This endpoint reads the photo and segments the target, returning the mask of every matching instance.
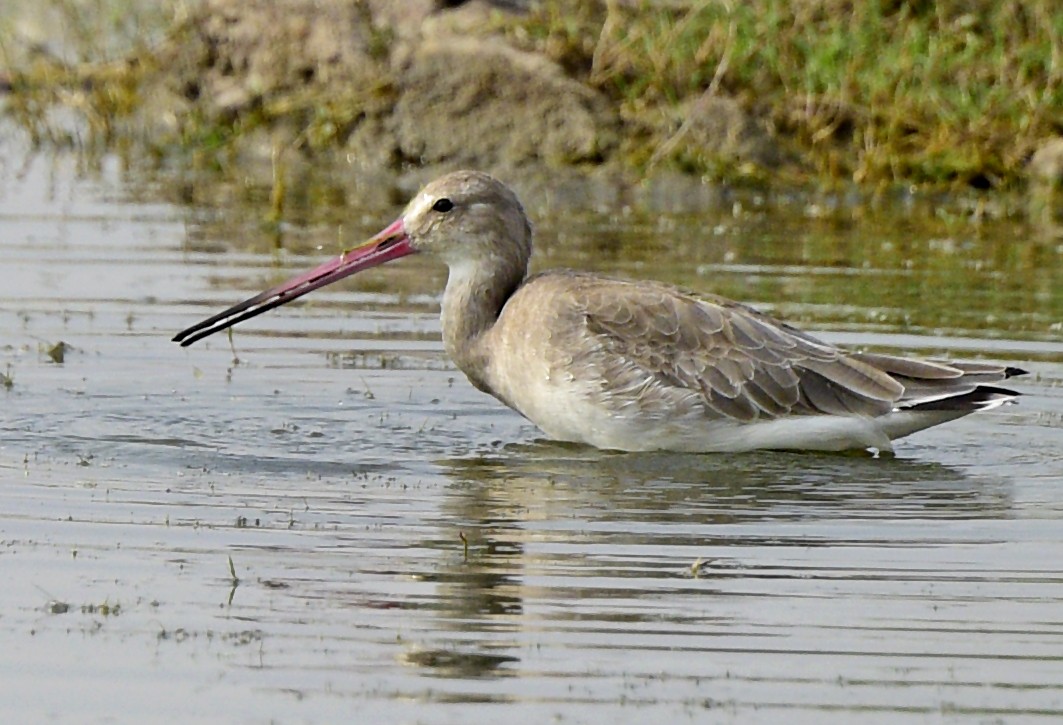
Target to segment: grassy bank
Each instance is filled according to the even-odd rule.
[[[475,32],[501,33],[514,45],[552,57],[573,77],[609,97],[622,119],[620,148],[605,161],[642,172],[658,166],[719,177],[745,172],[673,143],[691,101],[714,96],[733,98],[794,162],[773,173],[798,181],[851,180],[866,184],[894,183],[983,188],[1008,188],[1022,183],[1025,160],[1038,145],[1063,132],[1063,6],[1055,0],[870,0],[645,0],[541,0],[525,15],[497,13],[489,27]],[[46,53],[15,54],[11,32],[0,33],[0,50],[8,67],[0,76],[8,91],[7,111],[42,142],[66,140],[65,124],[55,122],[57,108],[78,110],[98,137],[109,142],[137,111],[181,52],[181,21],[191,6],[145,3],[134,0],[48,0],[49,13],[64,25],[73,57],[61,59]],[[181,101],[178,140],[154,140],[167,148],[230,142],[248,129],[281,120],[270,115],[278,103],[283,116],[288,98],[265,102],[254,114],[230,118]],[[318,99],[299,96],[306,137],[316,140],[314,119],[337,117],[345,129],[366,109],[342,95],[332,91]],[[165,61],[156,53],[167,47]],[[332,142],[326,133],[319,146]]]
[[[646,2],[547,0],[508,29],[515,41],[553,57],[578,77],[612,97],[631,126],[653,127],[656,117],[685,100],[704,94],[731,94],[809,160],[818,174],[867,182],[957,183],[989,188],[1014,182],[1035,145],[1063,130],[1063,6],[1052,0],[851,1],[847,0],[709,0],[678,3]]]

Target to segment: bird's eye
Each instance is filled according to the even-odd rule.
[[[451,211],[454,206],[453,202],[447,198],[440,198],[433,204],[432,209],[438,212],[445,213]]]

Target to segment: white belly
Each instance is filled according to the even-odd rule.
[[[892,450],[890,438],[878,420],[858,417],[826,416],[801,416],[748,423],[710,418],[699,408],[650,415],[640,414],[636,406],[608,407],[595,400],[594,392],[566,380],[551,379],[544,374],[540,377],[523,375],[519,385],[510,385],[499,391],[507,402],[555,440],[584,443],[600,448],[627,451],[737,452],[763,449],[836,451],[873,448],[882,451]]]

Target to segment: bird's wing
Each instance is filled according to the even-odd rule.
[[[574,306],[583,319],[579,343],[568,348],[577,351],[572,366],[601,387],[601,396],[613,398],[617,404],[638,406],[645,415],[676,406],[699,407],[706,415],[743,421],[802,414],[879,416],[893,410],[906,388],[890,374],[871,363],[745,306],[717,297],[697,297],[665,285],[596,279],[578,285]],[[922,363],[928,366],[920,375],[936,373],[933,363]]]
[[[976,408],[987,400],[1016,395],[1013,391],[996,388],[992,384],[1013,376],[1025,374],[1025,370],[989,362],[939,361],[911,359],[877,353],[860,352],[851,354],[852,358],[887,373],[904,387],[904,393],[897,402],[897,408],[927,408],[932,405],[938,408],[959,410],[968,405]]]

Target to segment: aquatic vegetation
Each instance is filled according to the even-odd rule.
[[[231,554],[228,558],[228,563],[230,578],[230,589],[227,600],[227,606],[232,606],[236,591],[241,582],[236,573],[232,557]]]

